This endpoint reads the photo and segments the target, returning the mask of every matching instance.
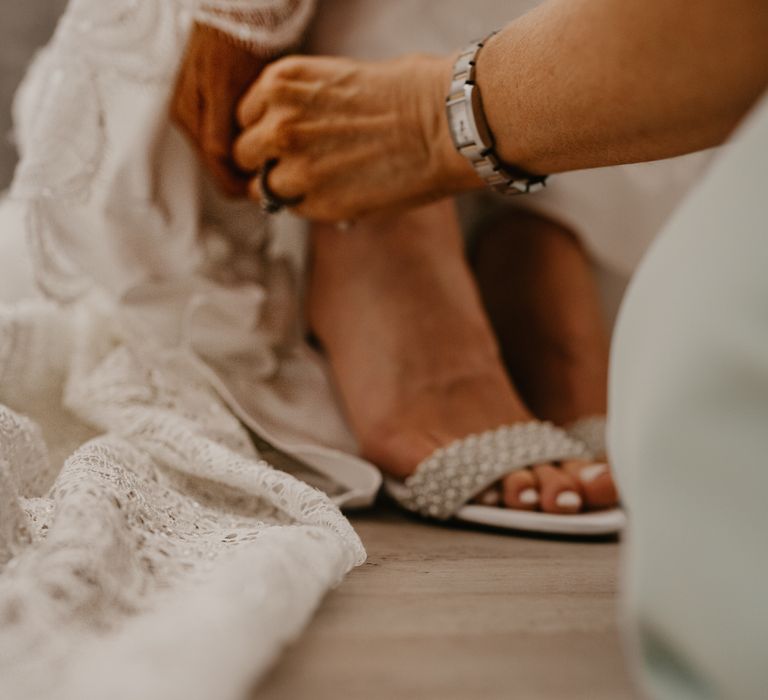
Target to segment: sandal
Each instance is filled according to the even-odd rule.
[[[603,415],[595,415],[581,418],[568,425],[565,429],[569,436],[585,445],[588,449],[593,457],[598,458],[603,458],[607,455],[606,440],[606,417]]]
[[[416,471],[403,482],[389,478],[385,480],[385,490],[401,507],[426,518],[443,521],[453,520],[527,532],[582,536],[602,536],[616,534],[623,529],[626,519],[621,508],[567,515],[525,511],[470,503],[471,499],[509,473],[538,463],[576,459],[594,459],[594,453],[581,441],[573,437],[566,431],[546,422],[532,421],[503,427],[463,438],[437,450],[417,467]]]

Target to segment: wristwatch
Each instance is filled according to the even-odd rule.
[[[455,62],[450,89],[446,101],[446,109],[450,133],[457,150],[468,159],[480,177],[493,189],[501,193],[510,195],[530,193],[541,189],[546,185],[547,175],[534,175],[504,163],[498,156],[495,149],[495,142],[485,117],[479,88],[475,82],[475,65],[478,54],[485,44],[496,32],[482,40],[472,43],[462,51]]]

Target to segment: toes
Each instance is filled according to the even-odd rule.
[[[563,470],[579,483],[581,491],[584,497],[587,507],[594,509],[612,507],[618,503],[618,493],[610,471],[609,465],[603,462],[568,461],[561,464]]]
[[[525,469],[513,472],[505,477],[502,481],[502,497],[503,505],[509,508],[525,510],[536,510],[539,508],[540,496],[536,480],[530,470]]]
[[[531,468],[511,473],[499,483],[484,491],[473,499],[474,503],[489,506],[505,506],[509,508],[532,511],[540,509],[548,513],[571,514],[580,512],[585,508],[594,509],[612,507],[618,503],[617,491],[608,464],[583,461],[565,461],[558,467],[552,464],[539,464]]]
[[[574,478],[563,470],[550,464],[541,464],[533,467],[533,473],[538,481],[541,498],[541,509],[549,513],[572,514],[582,511],[583,501],[578,483]]]
[[[501,505],[501,491],[499,485],[495,484],[486,490],[477,495],[471,502],[475,504],[489,506],[497,506]]]

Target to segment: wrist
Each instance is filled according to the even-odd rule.
[[[509,85],[503,81],[503,67],[510,62],[505,43],[506,29],[492,35],[485,40],[475,59],[475,74],[474,79],[476,87],[482,97],[482,108],[486,126],[492,137],[496,158],[508,168],[528,175],[533,178],[545,176],[549,169],[530,149],[531,140],[527,136],[526,126],[531,120],[521,118],[525,109],[525,104],[519,101],[520,89],[510,90]],[[510,134],[514,134],[514,138],[510,138]]]
[[[425,115],[424,133],[430,156],[430,179],[433,190],[438,193],[447,194],[485,188],[485,184],[466,158],[457,151],[449,127],[446,111],[446,97],[451,80],[456,54],[434,59],[430,67],[428,83],[424,93],[427,97],[428,103]]]
[[[504,160],[499,154],[497,142],[487,117],[482,93],[478,81],[477,63],[487,44],[498,32],[494,32],[484,39],[474,41],[462,49],[456,57],[446,104],[446,115],[450,134],[457,150],[470,164],[481,180],[493,191],[508,196],[524,194],[538,191],[546,185],[547,175],[538,175]]]

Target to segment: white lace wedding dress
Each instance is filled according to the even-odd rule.
[[[287,641],[298,635],[324,593],[365,557],[364,547],[337,506],[369,503],[378,487],[378,473],[354,456],[355,446],[338,411],[322,362],[299,340],[296,243],[275,236],[254,206],[222,202],[204,183],[192,152],[167,120],[168,98],[193,16],[246,40],[277,51],[295,42],[314,8],[309,0],[209,0],[201,6],[189,0],[72,0],[49,46],[38,56],[16,100],[15,115],[21,158],[9,199],[0,206],[0,289],[17,298],[23,285],[9,282],[28,264],[50,301],[39,295],[0,304],[0,698],[219,700],[242,697]],[[301,471],[304,482],[273,466]],[[329,496],[305,482],[321,484]]]

